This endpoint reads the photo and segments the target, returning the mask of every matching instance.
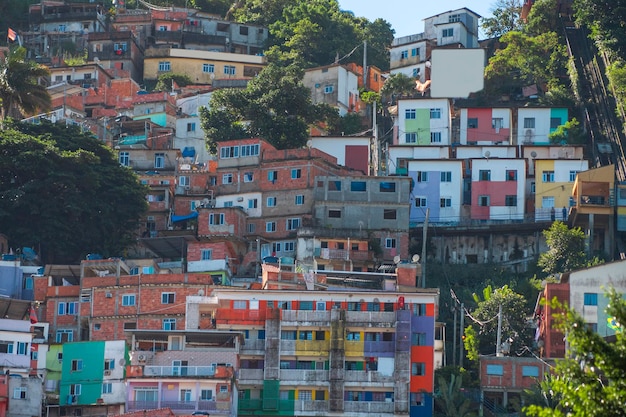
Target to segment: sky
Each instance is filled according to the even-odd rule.
[[[339,0],[340,9],[352,11],[356,17],[364,17],[371,21],[381,18],[389,22],[394,30],[396,38],[423,32],[424,28],[423,19],[445,12],[465,7],[469,9],[483,17],[489,17],[495,0],[396,0]]]

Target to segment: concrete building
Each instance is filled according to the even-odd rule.
[[[485,158],[471,160],[471,211],[470,215],[472,220],[506,222],[524,220],[526,167],[524,161],[519,159],[499,159],[487,157]]]
[[[349,113],[358,112],[361,110],[361,106],[359,92],[359,77],[357,73],[345,66],[338,64],[333,64],[328,66],[313,68],[305,70],[302,83],[311,90],[311,100],[313,104],[318,104],[323,103],[331,106],[337,108],[340,116],[344,116]]]
[[[450,130],[451,126],[451,106],[448,99],[439,99],[421,98],[419,99],[399,99],[395,113],[393,141],[393,145],[424,146],[445,146],[451,144]]]
[[[460,111],[460,144],[465,145],[509,145],[513,144],[512,112],[510,108],[462,108]]]
[[[535,108],[526,107],[517,109],[517,145],[550,145],[549,134],[554,132],[560,126],[564,124],[568,121],[568,111],[564,108]]]
[[[534,159],[535,168],[534,189],[530,191],[534,201],[534,213],[535,221],[551,221],[558,220],[567,222],[570,207],[575,204],[571,196],[578,173],[588,170],[588,160],[576,159],[568,160]]]

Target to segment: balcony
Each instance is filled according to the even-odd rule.
[[[187,261],[187,272],[202,272],[221,271],[228,270],[229,266],[228,261],[224,259],[216,259],[214,260]]]
[[[344,401],[344,412],[371,413],[374,415],[378,415],[381,413],[387,413],[394,414],[394,402],[381,402],[359,401]]]
[[[246,339],[244,344],[241,347],[241,354],[265,354],[265,340],[252,340]]]
[[[328,355],[330,348],[330,340],[324,340],[316,341],[312,340],[281,340],[280,347],[282,355]]]
[[[394,379],[393,375],[384,375],[377,371],[345,371],[344,376],[344,381],[349,384],[350,382],[362,384],[364,383],[369,384],[391,383],[393,387]]]
[[[304,326],[328,326],[330,323],[330,311],[320,311],[298,310],[282,310],[282,325],[285,326],[293,325]]]
[[[320,384],[327,385],[329,381],[329,371],[325,370],[314,370],[292,369],[287,370],[282,368],[280,371],[280,377],[281,383],[283,382],[288,384],[292,382],[297,385],[309,384],[318,385]]]
[[[383,327],[394,327],[396,320],[396,312],[372,312],[350,311],[346,311],[346,326],[356,326],[380,328]]]
[[[149,377],[153,376],[166,377],[214,377],[216,373],[215,367],[209,366],[145,366],[144,371],[144,376]]]
[[[258,384],[262,382],[264,378],[264,369],[240,369],[238,373],[238,384]]]
[[[216,401],[210,401],[200,400],[198,401],[129,401],[127,404],[127,411],[130,412],[134,411],[151,410],[168,407],[175,411],[189,411],[184,414],[190,414],[194,411],[206,411],[213,415],[230,415],[230,409],[219,406],[219,409]]]

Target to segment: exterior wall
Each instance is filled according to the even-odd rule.
[[[358,75],[340,65],[334,65],[332,66],[307,70],[304,75],[303,80],[303,84],[311,89],[311,99],[314,104],[324,103],[338,107],[340,117],[348,113],[359,110]]]
[[[527,160],[527,165],[529,170],[528,175],[531,176],[535,176],[534,160],[539,159],[557,159],[584,160],[584,150],[583,146],[522,146],[522,157]]]
[[[478,47],[478,21],[481,16],[466,8],[463,8],[443,13],[424,19],[425,35],[428,39],[436,39],[438,47],[449,44],[461,43],[465,48],[474,48]],[[453,28],[453,37],[443,37],[443,30]]]
[[[570,291],[569,284],[565,283],[548,283],[545,288],[541,297],[540,310],[535,314],[538,318],[540,333],[540,337],[537,344],[540,348],[540,356],[547,358],[561,358],[565,357],[565,347],[564,334],[555,327],[558,322],[558,316],[563,313],[557,310],[553,310],[550,306],[550,301],[555,298],[562,304],[568,303],[570,298]]]
[[[535,160],[535,191],[534,195],[535,199],[535,221],[542,221],[555,220],[567,221],[569,207],[573,205],[571,198],[573,188],[577,173],[588,169],[588,161],[584,160]],[[556,210],[552,214],[552,208]],[[549,174],[553,172],[553,177]]]
[[[422,161],[409,161],[408,175],[413,179],[413,188],[411,192],[411,199],[410,220],[411,224],[424,222],[426,214],[426,209],[429,209],[429,221],[436,223],[458,223],[461,218],[463,179],[463,170],[462,161],[456,160],[443,161],[439,160],[426,160]],[[423,173],[427,173],[428,179],[424,181]],[[426,205],[422,199],[426,199]]]
[[[348,137],[342,136],[340,137],[315,137],[311,138],[311,146],[337,158],[337,164],[353,169],[358,170],[368,175],[370,171],[369,167],[371,160],[370,137]]]
[[[31,325],[30,321],[26,320],[0,319],[0,339],[6,346],[6,353],[0,353],[0,367],[6,370],[19,375],[27,376],[30,368],[30,352],[32,341]]]
[[[484,220],[507,221],[524,219],[525,186],[526,168],[523,160],[498,159],[472,159],[471,164],[471,219],[476,220]],[[490,179],[481,179],[480,175],[481,171],[490,171]],[[507,178],[507,172],[515,170],[515,179]],[[516,201],[507,203],[507,196],[514,196]],[[483,201],[482,196],[487,198],[487,204]]]
[[[511,125],[512,117],[510,109],[500,108],[463,108],[460,112],[460,143],[464,145],[472,143],[479,145],[499,144],[508,145],[512,144],[512,132]],[[493,119],[501,119],[501,126],[495,127]],[[469,118],[477,123],[469,123]]]
[[[523,145],[539,144],[546,145],[550,144],[548,135],[556,129],[551,127],[551,119],[558,119],[560,125],[567,122],[567,109],[535,108],[518,108],[517,132],[518,144]],[[525,119],[534,119],[534,127],[525,127]]]
[[[406,176],[408,173],[408,163],[412,160],[429,160],[433,159],[442,160],[451,158],[451,148],[446,146],[430,146],[418,147],[399,145],[389,147],[389,155],[387,163],[389,174],[394,175],[401,175]]]
[[[260,56],[236,54],[231,53],[180,49],[169,49],[164,51],[159,49],[150,49],[145,52],[144,67],[144,80],[155,80],[163,73],[170,72],[188,75],[192,79],[201,84],[212,84],[214,79],[245,78],[252,78],[260,72],[266,64],[265,58]],[[207,72],[204,71],[204,64],[213,65],[213,72],[209,68]],[[234,74],[230,71],[225,71],[225,66],[234,67]],[[169,62],[169,70],[163,70],[165,64],[159,64]]]
[[[442,146],[450,144],[450,135],[451,119],[450,104],[447,99],[402,99],[398,101],[398,111],[395,125],[394,144],[415,145],[438,145]],[[415,142],[407,142],[407,133],[415,133]],[[431,134],[438,134],[441,142],[433,142]],[[407,118],[407,114],[415,114],[414,118]],[[435,117],[432,110],[433,110],[440,110]]]
[[[29,377],[14,375],[10,375],[8,383],[9,399],[7,413],[8,416],[23,417],[41,416],[42,395],[43,391],[42,386],[42,381],[39,377],[33,376]]]

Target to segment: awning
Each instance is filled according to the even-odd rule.
[[[182,156],[184,157],[193,158],[195,155],[196,154],[195,147],[185,147],[182,152]]]
[[[173,223],[185,221],[197,218],[198,217],[198,213],[199,212],[195,211],[185,215],[176,215],[172,214],[171,219]]]

